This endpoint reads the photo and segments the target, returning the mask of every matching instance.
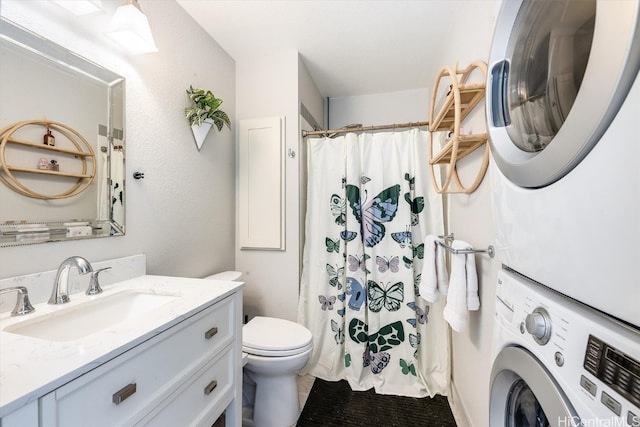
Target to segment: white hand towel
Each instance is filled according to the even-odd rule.
[[[478,310],[480,306],[478,294],[478,282],[474,254],[453,254],[451,257],[451,274],[447,298],[447,302],[443,312],[443,316],[455,331],[460,332],[465,330],[467,322],[468,310]],[[452,245],[452,249],[470,249],[471,245],[463,241],[455,240]]]
[[[448,282],[447,273],[444,260],[444,249],[438,243],[444,240],[436,235],[426,235],[424,243],[425,253],[420,285],[419,288],[420,296],[428,302],[437,302],[439,298],[438,294],[447,295],[448,289]]]

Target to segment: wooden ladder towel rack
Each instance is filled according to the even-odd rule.
[[[465,135],[460,134],[461,124],[467,116],[485,96],[485,81],[487,73],[487,65],[481,61],[474,61],[468,67],[461,69],[444,66],[437,76],[432,94],[429,116],[429,163],[433,186],[438,193],[471,193],[476,190],[484,177],[488,166],[489,156],[488,133]],[[475,180],[469,187],[465,187],[461,182],[456,169],[457,162],[474,151],[485,144],[485,150],[481,165]],[[450,89],[436,112],[436,106],[441,80],[447,77],[451,80]],[[451,135],[439,152],[434,155],[434,132],[447,132]],[[448,165],[444,181],[440,188],[436,179],[436,173],[437,165]],[[483,73],[483,81],[479,83],[471,83],[467,81],[472,72],[477,69]],[[456,188],[451,188],[452,180]]]

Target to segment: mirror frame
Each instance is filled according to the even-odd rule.
[[[108,211],[108,218],[93,218],[14,218],[8,219],[0,217],[0,247],[14,246],[50,242],[125,235],[126,200],[125,193],[125,112],[125,79],[121,76],[9,20],[0,16],[0,43],[11,44],[13,48],[25,50],[27,54],[47,64],[52,64],[76,75],[88,78],[104,87],[107,101],[105,108],[107,125],[100,123],[91,124],[102,138],[96,143],[96,157],[101,157],[101,153],[106,153],[107,165],[107,182],[113,184],[112,175],[115,164],[112,165],[113,153],[116,149],[122,151],[122,172],[120,193],[117,197],[123,207],[118,209],[118,219],[114,217],[113,201],[115,195],[113,185],[107,185],[107,191],[104,199],[105,207]],[[11,123],[0,123],[2,129]],[[98,195],[94,200],[98,207]],[[91,185],[98,185],[97,179]],[[47,96],[40,92],[37,96]],[[100,166],[96,160],[96,170]]]

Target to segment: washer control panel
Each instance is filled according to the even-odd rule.
[[[640,362],[611,346],[594,336],[590,335],[587,344],[583,366],[590,373],[636,405],[640,407]]]
[[[614,425],[640,426],[640,330],[620,322],[578,302],[570,299],[503,266],[498,276],[496,291],[496,314],[494,327],[495,345],[499,349],[507,345],[517,345],[526,349],[542,363],[567,396],[584,425],[602,425],[593,420],[608,420]]]

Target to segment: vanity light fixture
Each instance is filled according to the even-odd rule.
[[[102,10],[102,5],[101,0],[55,0],[56,4],[64,8],[75,15],[80,16],[86,15],[97,12]]]
[[[132,54],[139,54],[157,52],[158,50],[155,44],[147,18],[141,10],[137,0],[125,0],[125,4],[117,8],[108,26],[107,35],[124,47]]]

